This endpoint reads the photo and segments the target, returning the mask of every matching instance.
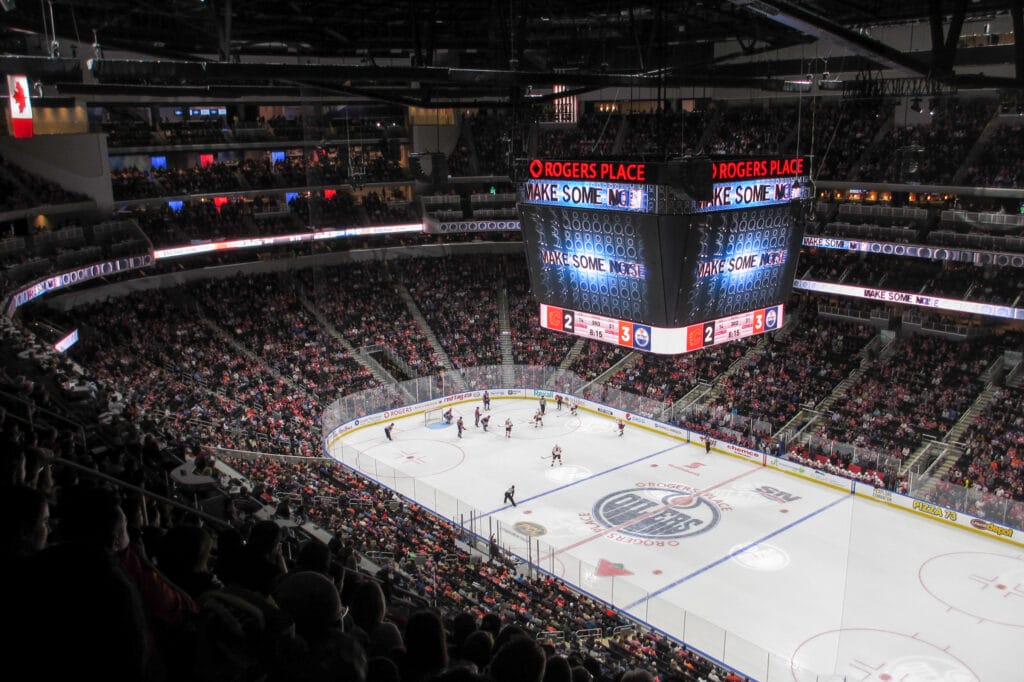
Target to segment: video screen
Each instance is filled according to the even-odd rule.
[[[561,307],[591,312],[620,319],[665,325],[666,317],[658,216],[649,214],[585,209],[558,206],[521,204],[522,228],[533,288],[538,300]]]
[[[689,228],[686,232],[686,245],[675,301],[673,326],[687,325],[782,303],[789,297],[796,270],[803,233],[802,223],[793,220],[791,206],[784,204],[739,210],[711,212],[692,216]]]

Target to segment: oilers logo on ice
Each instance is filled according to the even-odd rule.
[[[597,524],[615,530],[611,538],[633,543],[638,539],[655,542],[672,541],[704,533],[717,525],[721,516],[721,510],[709,500],[680,489],[652,487],[616,491],[603,497],[594,505],[592,519]]]

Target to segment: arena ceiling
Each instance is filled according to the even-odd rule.
[[[802,60],[779,61],[774,55],[779,48],[841,45],[848,56],[831,64],[832,71],[872,73],[895,69],[906,75],[965,85],[970,83],[953,71],[959,57],[956,44],[964,22],[1009,15],[1020,28],[1021,0],[729,0],[391,0],[312,0],[0,0],[0,36],[9,57],[0,57],[2,71],[27,70],[48,83],[59,83],[61,94],[116,93],[146,95],[173,88],[226,97],[279,93],[342,94],[423,106],[447,106],[488,102],[507,104],[556,83],[581,92],[604,87],[728,86],[779,89],[782,74],[799,73]],[[873,26],[924,20],[932,49],[906,54],[870,37]],[[1017,87],[1019,78],[974,76],[971,82],[981,87]],[[1024,64],[1020,48],[1007,44],[996,58],[1005,63]],[[94,41],[101,49],[89,75],[81,75],[82,50],[92,53]]]

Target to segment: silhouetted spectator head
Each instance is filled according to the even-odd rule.
[[[460,649],[461,658],[476,665],[477,669],[482,671],[486,668],[490,661],[493,651],[493,636],[488,632],[481,629],[469,634]]]
[[[556,655],[547,658],[543,682],[572,682],[572,669],[568,661],[565,657]]]
[[[26,476],[26,458],[24,449],[16,445],[7,445],[0,454],[0,465],[2,465],[2,470],[0,474],[3,486],[20,485],[24,485]]]
[[[24,486],[14,486],[5,489],[0,497],[0,528],[3,557],[19,559],[26,558],[37,553],[46,547],[49,531],[49,505],[45,496],[37,490]]]
[[[367,673],[367,680],[374,682],[400,682],[400,673],[397,665],[391,658],[380,656],[371,658],[368,662]]]
[[[494,650],[498,651],[508,642],[518,637],[528,637],[527,633],[521,626],[514,624],[508,624],[502,627],[497,637],[494,638]]]
[[[587,655],[583,659],[582,665],[584,669],[588,671],[593,679],[601,679],[602,677],[601,664],[595,657]]]
[[[406,624],[404,639],[406,654],[404,658],[403,681],[426,679],[447,667],[448,657],[445,628],[440,616],[435,610],[423,609],[412,614]]]
[[[498,637],[501,627],[501,618],[499,614],[495,613],[487,613],[481,618],[480,629],[490,632],[494,638]]]
[[[645,670],[632,670],[623,674],[619,682],[655,682],[654,676],[649,672]]]
[[[380,584],[373,580],[362,580],[354,587],[349,604],[351,616],[355,625],[359,628],[368,636],[372,634],[377,626],[383,621],[386,608],[385,598]]]
[[[282,547],[284,532],[274,521],[260,521],[254,526],[243,552],[243,559],[238,565],[233,567],[237,572],[235,579],[242,586],[265,595],[271,594],[276,584],[285,574],[287,570],[283,560]]]
[[[332,630],[326,637],[310,643],[307,651],[298,650],[299,657],[281,666],[280,679],[298,682],[363,682],[367,679],[368,662],[364,648],[356,639],[338,630]]]
[[[116,494],[106,489],[80,485],[74,489],[64,492],[59,510],[59,540],[63,542],[75,542],[103,548],[108,551],[119,552],[127,547],[129,543],[127,518],[121,508]]]
[[[385,621],[378,624],[370,635],[370,654],[374,656],[383,656],[396,657],[401,654],[404,654],[404,645],[401,632],[397,625],[389,621]]]
[[[274,598],[277,604],[294,619],[296,633],[309,642],[315,642],[327,637],[331,630],[341,630],[344,611],[337,590],[332,582],[322,574],[311,571],[301,571],[284,576],[274,592]]]
[[[456,648],[461,647],[467,637],[472,633],[477,630],[477,620],[475,614],[464,611],[457,614],[452,621],[452,640],[451,644]]]
[[[227,583],[234,583],[239,582],[238,575],[241,570],[244,559],[244,543],[241,535],[235,528],[225,528],[218,533],[217,544],[217,558],[215,571],[218,576]]]
[[[572,682],[593,682],[594,679],[590,672],[584,667],[580,665],[572,667]]]
[[[107,549],[96,544],[67,543],[44,550],[31,559],[8,612],[18,625],[10,634],[6,644],[30,661],[34,679],[66,679],[70,668],[82,679],[100,679],[121,682],[144,680],[150,653],[149,644],[151,637],[139,593]]]
[[[295,570],[304,570],[315,571],[326,575],[330,575],[331,559],[331,554],[327,545],[315,539],[309,539],[302,544],[300,548],[296,559]]]
[[[209,562],[213,546],[213,538],[206,529],[198,526],[179,525],[172,528],[162,538],[156,557],[159,569],[173,582],[184,589],[195,598],[207,589],[213,588],[216,584],[209,569]]]
[[[489,682],[488,678],[468,668],[463,667],[459,668],[453,668],[445,671],[431,678],[431,682]]]
[[[544,676],[546,661],[544,652],[536,642],[528,637],[520,636],[510,640],[495,653],[489,667],[490,674],[495,682],[542,682]]]

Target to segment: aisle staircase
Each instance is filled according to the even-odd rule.
[[[437,338],[422,312],[416,303],[408,289],[402,282],[395,281],[394,286],[396,293],[405,303],[414,320],[419,326],[425,337],[434,350],[439,361],[446,371],[446,375],[461,392],[469,389],[463,376],[456,368]]]
[[[800,411],[772,435],[775,440],[787,433],[787,441],[792,439],[821,419],[829,414],[831,405],[847,395],[849,388],[858,382],[867,370],[876,360],[871,359],[877,349],[877,358],[890,354],[895,342],[895,336],[885,346],[881,335],[877,335],[858,352],[860,364],[832,389],[828,396],[813,406],[808,406]]]
[[[502,374],[503,386],[515,386],[514,366],[515,362],[512,349],[511,326],[507,290],[504,279],[496,284],[497,290],[498,317],[499,327],[499,343],[502,361]]]
[[[320,309],[301,292],[297,291],[296,295],[302,305],[317,321],[322,328],[339,342],[349,356],[368,370],[373,377],[382,385],[390,385],[397,389],[402,391],[404,396],[411,402],[415,402],[415,397],[401,388],[401,384],[374,358],[370,354],[367,349],[356,349],[333,324]],[[399,365],[405,365],[404,361],[391,354],[392,359]],[[410,376],[415,376],[410,367],[409,371]],[[386,348],[384,352],[390,352]]]
[[[603,385],[620,371],[630,367],[642,358],[642,353],[635,351],[631,351],[621,359],[584,386],[584,390],[595,385]]]
[[[989,383],[979,394],[968,409],[964,412],[953,426],[942,439],[943,443],[962,443],[961,438],[970,426],[988,406],[1000,391],[1000,387]]]
[[[960,439],[970,426],[992,401],[1001,388],[990,383],[977,397],[970,407],[963,414],[941,441],[928,441],[914,451],[901,468],[902,475],[916,466],[919,471],[918,463],[931,447],[942,447],[942,452],[939,460],[928,464],[926,473],[929,480],[924,486],[915,491],[915,496],[929,496],[937,482],[944,479],[966,448]]]
[[[286,383],[295,389],[304,393],[310,394],[306,387],[289,376],[285,376],[258,354],[246,347],[214,321],[210,319],[200,310],[200,318],[201,322],[219,336],[233,349],[244,356],[276,378]]]
[[[586,339],[580,338],[575,343],[560,363],[559,365],[559,369],[569,371],[573,363],[582,352],[586,343]]]

